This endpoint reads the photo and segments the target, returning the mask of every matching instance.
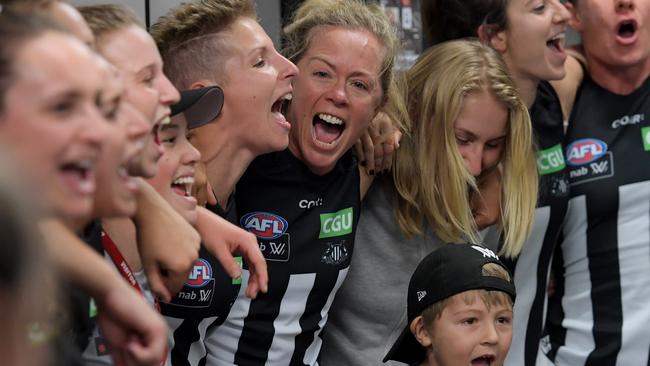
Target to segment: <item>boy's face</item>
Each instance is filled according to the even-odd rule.
[[[430,344],[427,348],[427,360],[429,366],[476,366],[480,365],[499,366],[503,364],[512,340],[512,321],[513,313],[511,304],[494,304],[488,309],[475,289],[458,294],[450,298],[440,317],[435,319],[433,324],[424,324],[428,331]]]

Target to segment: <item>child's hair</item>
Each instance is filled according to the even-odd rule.
[[[488,310],[495,305],[506,305],[513,306],[513,302],[511,296],[503,291],[479,289],[477,290],[471,290],[457,294],[432,304],[421,313],[424,323],[427,327],[433,324],[434,320],[439,319],[443,311],[453,297],[459,296],[467,303],[471,302],[470,296],[470,292],[477,293]],[[510,282],[510,275],[505,268],[495,263],[486,263],[482,269],[482,275],[487,276],[500,278]]]

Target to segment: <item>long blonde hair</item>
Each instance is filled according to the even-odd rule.
[[[506,67],[497,52],[473,39],[468,39],[443,43],[429,49],[405,75],[405,89],[403,93],[406,99],[409,133],[405,135],[395,156],[393,175],[397,201],[394,210],[400,228],[407,237],[422,234],[424,222],[428,222],[438,237],[447,242],[479,241],[476,226],[471,213],[468,189],[477,190],[476,180],[465,167],[456,142],[454,124],[461,110],[465,96],[484,90],[489,91],[506,106],[509,112],[508,130],[500,165],[502,172],[502,196],[501,209],[504,238],[503,255],[513,257],[519,253],[525,240],[530,233],[537,196],[537,176],[531,124],[527,109],[518,95],[514,82],[510,78]]]

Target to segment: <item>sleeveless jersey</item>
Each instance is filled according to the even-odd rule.
[[[565,154],[570,176],[571,195],[561,248],[557,290],[550,303],[548,320],[549,335],[541,344],[542,350],[555,365],[619,365],[624,366],[649,364],[650,335],[650,245],[650,119],[650,79],[630,95],[624,96],[613,94],[586,77],[577,95],[566,140]]]
[[[260,248],[267,261],[269,277],[269,290],[267,294],[259,293],[255,300],[245,298],[243,285],[233,308],[224,324],[213,331],[207,340],[209,365],[317,365],[321,344],[320,333],[327,320],[329,308],[338,289],[346,276],[353,250],[354,236],[360,208],[359,175],[356,159],[350,151],[342,157],[332,171],[322,176],[315,175],[289,151],[287,150],[261,156],[254,160],[237,185],[236,200],[240,226],[257,236]],[[245,285],[249,275],[245,263],[242,280]]]
[[[562,145],[564,136],[562,111],[558,97],[549,83],[544,81],[539,84],[535,101],[529,110],[536,144],[538,150],[537,163],[539,178],[539,193],[532,231],[519,256],[514,260],[502,259],[513,274],[518,296],[514,305],[513,332],[513,340],[505,362],[506,366],[534,366],[544,326],[547,303],[547,288],[551,259],[561,232],[561,228],[566,212],[569,196],[569,183]]]
[[[205,365],[206,357],[205,336],[211,329],[222,324],[229,312],[238,294],[241,285],[241,279],[232,279],[225,271],[218,260],[202,245],[199,252],[199,257],[192,268],[184,286],[172,299],[170,303],[160,302],[161,312],[167,322],[170,329],[170,345],[166,365],[183,366]],[[214,213],[226,219],[232,223],[236,223],[236,214],[232,196],[225,211],[220,205],[206,207]]]

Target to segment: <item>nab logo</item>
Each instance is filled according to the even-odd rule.
[[[578,166],[586,164],[596,160],[605,155],[607,151],[607,144],[599,139],[588,138],[586,139],[580,139],[575,141],[567,147],[567,163],[572,166]]]
[[[196,288],[205,286],[211,280],[212,276],[212,269],[210,265],[205,259],[199,258],[195,263],[191,271],[185,284],[188,286]]]
[[[240,225],[246,230],[254,234],[259,238],[264,239],[274,239],[283,235],[288,230],[288,222],[283,218],[275,214],[263,212],[254,212],[244,215],[240,220]]]

